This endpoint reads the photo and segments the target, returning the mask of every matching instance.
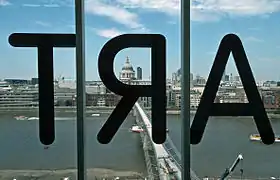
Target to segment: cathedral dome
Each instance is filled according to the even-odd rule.
[[[129,61],[129,58],[127,57],[126,61],[123,67],[122,68],[123,71],[129,71],[134,72],[133,68]]]
[[[128,57],[127,56],[126,61],[120,73],[120,80],[130,80],[135,79],[135,72],[132,65],[131,65]]]

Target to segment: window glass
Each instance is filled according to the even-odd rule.
[[[104,177],[117,176],[121,178],[125,176],[144,178],[152,178],[157,179],[161,176],[169,177],[174,176],[169,168],[170,174],[165,174],[168,165],[164,165],[163,152],[174,153],[179,147],[172,144],[156,146],[151,140],[150,125],[145,125],[145,121],[151,121],[151,109],[152,101],[151,97],[140,97],[137,104],[124,121],[111,141],[107,144],[100,144],[96,138],[99,132],[122,97],[114,94],[110,89],[108,90],[100,80],[100,76],[97,71],[98,63],[97,58],[102,47],[111,39],[125,33],[140,34],[159,33],[165,36],[166,40],[166,80],[166,88],[168,131],[172,140],[180,142],[180,129],[173,124],[179,123],[173,119],[178,117],[181,99],[179,70],[180,68],[179,23],[179,1],[167,1],[163,2],[153,1],[145,1],[119,0],[117,1],[85,1],[86,29],[85,39],[86,43],[86,78],[89,82],[86,88],[87,94],[87,106],[93,109],[87,113],[88,118],[87,137],[87,155],[86,160],[88,169],[97,168],[104,169]],[[128,48],[121,51],[115,56],[114,67],[115,76],[123,83],[131,85],[151,85],[151,48]],[[164,158],[168,161],[170,160],[165,153]],[[103,60],[109,62],[108,58]],[[144,114],[140,113],[144,109]],[[96,88],[99,84],[100,89]]]
[[[76,179],[75,171],[76,167],[76,125],[75,118],[76,114],[75,109],[75,80],[75,63],[74,48],[55,48],[53,57],[54,61],[54,77],[53,82],[54,86],[55,124],[55,140],[48,145],[45,145],[40,142],[39,133],[47,132],[51,130],[50,126],[52,119],[47,119],[47,124],[40,132],[39,127],[39,110],[38,105],[39,101],[38,58],[38,50],[34,47],[14,47],[8,42],[9,36],[13,33],[74,33],[74,15],[72,2],[66,5],[59,1],[30,1],[26,0],[22,1],[2,0],[0,4],[2,23],[0,33],[1,72],[0,102],[0,138],[1,146],[0,161],[1,177],[5,179],[20,179],[45,178],[64,179],[62,178]],[[44,42],[40,41],[45,46],[48,42],[48,38]],[[27,37],[27,41],[32,41],[32,37]],[[43,72],[45,69],[49,70],[48,67],[43,68]],[[46,114],[52,114],[51,110]],[[47,82],[42,79],[43,84]],[[45,137],[49,138],[50,134]],[[46,97],[42,99],[48,100]]]
[[[85,1],[85,34],[86,88],[85,148],[85,159],[88,179],[113,179],[125,178],[140,179],[149,178],[158,179],[162,176],[169,178],[180,176],[181,169],[180,142],[180,130],[178,126],[181,103],[180,71],[179,20],[179,1],[166,2],[150,1],[98,1]],[[8,37],[13,33],[50,33],[75,34],[74,0],[56,1],[18,1],[0,0],[1,10],[0,14],[4,17],[0,35],[0,42],[3,61],[0,88],[0,102],[1,134],[2,146],[0,158],[1,176],[15,179],[34,178],[76,179],[77,153],[76,107],[77,103],[75,48],[54,48],[53,53],[53,78],[55,126],[55,140],[45,145],[40,142],[39,133],[39,124],[44,118],[39,119],[39,92],[38,68],[43,61],[45,64],[49,53],[41,54],[40,48],[30,47],[12,47],[24,45]],[[98,73],[98,55],[104,44],[112,38],[125,33],[136,33],[140,34],[159,33],[165,36],[166,42],[166,74],[167,126],[166,130],[167,138],[165,143],[157,146],[151,139],[150,129],[151,113],[151,97],[141,97],[129,114],[109,144],[101,144],[97,139],[98,133],[118,103],[121,98],[103,84]],[[151,85],[151,50],[147,48],[128,48],[115,55],[114,70],[116,76],[121,82],[131,85]],[[54,39],[50,37],[39,41],[41,46],[46,46]],[[45,75],[40,78],[40,91],[46,90],[48,86],[43,89]],[[46,122],[47,133],[50,129],[51,118]],[[65,43],[61,40],[56,41],[70,47],[69,42]],[[24,38],[29,42],[33,37]],[[41,97],[46,101],[52,98]],[[38,56],[46,59],[39,61]],[[46,63],[45,69],[49,69]],[[44,110],[50,110],[47,106]],[[53,112],[49,111],[46,116]]]
[[[191,89],[201,93],[196,96],[191,90],[191,107],[196,106],[196,103],[201,103],[195,111],[191,112],[192,123],[203,119],[195,119],[198,115],[203,96],[206,98],[206,83],[215,81],[214,79],[221,76],[221,81],[214,102],[217,103],[236,103],[261,102],[261,106],[265,107],[265,111],[255,109],[254,112],[266,112],[274,131],[276,137],[279,133],[279,106],[278,102],[279,82],[279,76],[276,70],[279,62],[277,59],[279,33],[277,23],[279,6],[278,2],[270,1],[210,1],[212,0],[198,1],[193,0],[191,7],[191,78]],[[213,115],[214,104],[207,107],[213,116],[209,117],[202,139],[199,144],[191,145],[191,167],[200,178],[221,178],[224,172],[229,169],[228,177],[235,179],[254,179],[258,178],[263,179],[278,178],[280,174],[276,167],[280,164],[276,157],[279,149],[277,136],[275,139],[275,143],[271,145],[267,145],[261,141],[261,137],[253,117],[253,112],[248,116],[226,116],[226,112],[234,110],[233,105],[231,109],[216,108],[216,114],[225,114],[220,117]],[[245,81],[248,81],[250,74],[248,70],[244,71],[243,77],[237,70],[236,65],[245,62],[240,47],[239,38],[243,46],[253,74],[256,86],[251,86],[245,93]],[[227,57],[224,53],[228,48],[236,52],[231,53],[226,67],[219,72],[219,68],[213,70],[213,76],[209,75],[216,56],[216,66],[221,66]],[[242,104],[235,110],[244,113],[247,111]],[[236,160],[242,159],[241,157],[245,158],[237,163],[235,169],[231,172],[231,167]],[[247,93],[253,94],[254,89],[259,92],[250,97]],[[244,65],[240,65],[241,71],[246,69]],[[219,47],[222,54],[217,55]],[[233,54],[236,54],[235,58],[236,64],[234,61]],[[197,97],[198,101],[194,101],[194,97]],[[266,122],[265,117],[260,120]],[[268,130],[265,135],[269,135]],[[215,84],[209,84],[210,87]],[[226,36],[228,34],[235,34]],[[193,126],[195,132],[197,132]]]

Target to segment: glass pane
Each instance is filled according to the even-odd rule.
[[[278,29],[275,23],[278,16],[278,3],[271,1],[236,1],[233,3],[223,1],[192,1],[191,9],[192,13],[191,30],[191,71],[193,78],[191,78],[192,87],[190,97],[191,113],[192,127],[194,131],[199,127],[193,125],[196,120],[202,122],[202,116],[199,117],[199,108],[202,108],[202,96],[207,97],[206,82],[216,81],[215,78],[221,78],[216,96],[213,100],[216,103],[246,103],[250,102],[254,104],[250,105],[252,112],[249,114],[250,108],[239,104],[236,109],[232,106],[225,107],[208,104],[206,106],[213,115],[215,113],[223,116],[214,116],[210,117],[207,123],[201,142],[196,145],[192,145],[191,151],[191,164],[192,168],[197,174],[201,178],[207,177],[215,179],[225,177],[232,179],[275,179],[279,178],[279,162],[277,156],[279,149],[278,140],[277,136],[279,132],[279,107],[277,102],[279,91],[278,75],[276,68],[279,62],[277,61],[278,43],[279,36],[277,32]],[[225,69],[222,68],[220,72],[218,67],[212,75],[209,75],[211,68],[214,68],[213,63],[216,56],[217,67],[224,63],[222,58],[226,58],[225,52],[227,48],[235,50],[231,54]],[[259,135],[269,136],[270,128],[266,124],[266,113],[276,136],[274,144],[267,145],[261,139],[266,140]],[[249,86],[252,81],[250,72],[240,48],[239,37],[242,43],[257,85]],[[258,131],[253,115],[263,111],[265,115],[260,119],[263,123]],[[244,70],[242,74],[237,71],[235,60],[240,66],[239,71]],[[237,114],[228,116],[225,112],[235,111]],[[223,40],[224,44],[221,44],[222,38],[229,33],[236,34],[226,36]],[[258,101],[261,109],[254,109],[254,105],[258,105]],[[216,55],[220,45],[221,50],[221,54]],[[247,116],[241,116],[240,113],[247,114]],[[266,132],[262,134],[262,130],[263,128]],[[232,165],[237,165],[231,170]],[[215,106],[220,108],[215,110]],[[209,84],[210,87],[215,84]]]
[[[145,178],[154,179],[175,177],[176,175],[180,176],[180,171],[181,167],[175,163],[180,160],[174,158],[177,147],[171,143],[157,146],[151,141],[151,137],[149,133],[151,126],[144,124],[151,122],[151,105],[152,99],[149,97],[140,97],[133,109],[127,117],[109,144],[100,144],[96,137],[115,107],[120,101],[121,96],[118,96],[104,87],[97,70],[98,63],[97,57],[103,45],[111,39],[121,34],[128,33],[158,33],[162,34],[166,37],[167,47],[166,72],[167,70],[166,91],[168,111],[167,120],[169,119],[170,114],[175,113],[178,118],[179,108],[175,106],[175,97],[171,89],[176,89],[177,82],[172,83],[172,73],[177,71],[180,65],[179,42],[179,1],[174,1],[159,3],[156,1],[127,1],[119,0],[117,1],[90,1],[86,2],[86,46],[87,80],[92,81],[87,84],[86,90],[87,92],[87,110],[91,105],[92,111],[87,111],[87,155],[86,159],[88,169],[96,168],[100,169],[104,169],[103,177],[119,177],[143,179]],[[114,69],[115,75],[121,82],[132,85],[147,85],[151,84],[151,49],[147,48],[128,48],[121,51],[116,55],[114,63]],[[173,138],[180,143],[180,129],[178,129],[174,120],[168,121],[168,142],[172,142]],[[177,168],[178,172],[173,173]],[[90,176],[90,170],[87,175]]]
[[[53,82],[54,86],[55,124],[55,141],[49,145],[44,145],[40,142],[39,135],[39,117],[39,110],[38,105],[39,101],[38,58],[38,50],[34,47],[13,47],[8,41],[9,36],[13,33],[74,33],[73,25],[74,21],[74,12],[71,4],[65,6],[59,2],[45,1],[14,1],[4,0],[0,2],[2,22],[0,33],[0,50],[2,66],[1,64],[0,111],[0,143],[1,141],[0,159],[1,179],[33,179],[31,178],[60,179],[67,178],[72,179],[76,179],[75,171],[76,169],[76,148],[75,95],[75,63],[74,48],[55,48],[53,57],[54,61],[54,79],[50,81],[50,87]],[[49,43],[48,39],[40,42],[44,46]],[[46,120],[48,126],[51,124],[51,118]],[[32,40],[32,37],[27,37],[27,41]],[[48,130],[52,130],[50,127],[43,127]],[[46,58],[43,63],[50,62]],[[41,83],[46,83],[43,78]],[[47,66],[42,68],[49,70]]]

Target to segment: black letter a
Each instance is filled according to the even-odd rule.
[[[241,41],[237,35],[231,34],[227,34],[222,40],[220,45],[211,70],[199,105],[192,124],[191,129],[191,144],[197,144],[201,141],[209,116],[253,116],[258,130],[260,134],[262,140],[264,144],[270,144],[274,143],[275,138],[270,122],[268,118],[261,99],[248,61]],[[228,60],[231,51],[246,94],[248,99],[249,103],[214,103],[214,100],[219,87],[220,82]]]

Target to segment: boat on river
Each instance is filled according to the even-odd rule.
[[[15,116],[14,118],[17,120],[27,120],[29,118],[25,116]]]
[[[129,130],[132,132],[134,132],[139,133],[144,131],[142,127],[136,125],[132,126],[133,127]]]
[[[19,116],[18,116],[13,117],[17,120],[39,120],[39,117],[33,117]]]
[[[144,130],[141,126],[135,125],[131,127],[130,130],[131,132],[135,132],[139,133],[144,131]],[[166,129],[166,132],[169,132],[169,129]]]
[[[258,134],[253,134],[251,135],[250,136],[250,140],[253,141],[261,141],[261,136]],[[280,136],[275,136],[275,142],[280,142]]]
[[[28,120],[39,120],[39,117],[29,117]]]

